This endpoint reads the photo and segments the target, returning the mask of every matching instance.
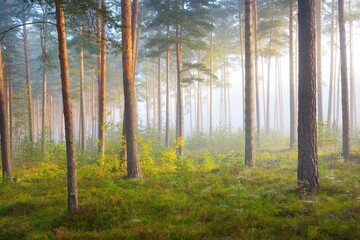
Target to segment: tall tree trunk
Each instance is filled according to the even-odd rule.
[[[84,87],[85,83],[84,62],[84,56],[83,43],[81,39],[80,48],[80,128],[79,128],[81,133],[80,142],[82,152],[83,154],[86,149],[86,123],[85,104],[85,92]],[[83,28],[81,23],[79,31],[80,33],[80,38],[82,37],[83,33]]]
[[[317,72],[317,87],[318,107],[318,119],[319,123],[323,124],[323,116],[322,85],[322,0],[317,0],[319,1],[316,1],[316,49]],[[321,131],[321,127],[319,130]]]
[[[331,30],[330,51],[330,75],[329,94],[328,105],[327,122],[330,126],[331,124],[331,120],[333,104],[334,88],[334,80],[335,82],[334,71],[334,26],[335,4],[335,0],[332,0],[331,15],[331,25],[330,32]]]
[[[290,84],[290,137],[290,149],[293,149],[295,145],[296,141],[296,126],[297,128],[296,119],[296,115],[295,94],[295,77],[294,70],[295,72],[294,59],[294,16],[294,1],[296,0],[291,0],[289,8],[289,17],[290,21],[289,26],[289,49],[290,71],[290,78],[289,76]]]
[[[106,119],[106,46],[106,24],[107,20],[104,16],[101,23],[101,49],[100,60],[101,64],[100,73],[100,77],[101,81],[98,87],[99,89],[98,93],[99,103],[98,129],[98,139],[99,137],[98,146],[99,160],[100,164],[104,164],[105,146],[105,141]],[[101,6],[103,11],[106,11],[106,0],[101,0]]]
[[[6,106],[6,96],[4,84],[3,70],[2,55],[2,43],[0,40],[0,124],[1,146],[2,168],[3,181],[4,180],[11,180],[12,178],[11,158],[10,145],[10,136],[8,122],[8,116]]]
[[[78,208],[77,178],[76,169],[76,161],[75,146],[73,128],[74,125],[72,119],[72,111],[70,91],[70,82],[68,60],[66,40],[66,31],[65,22],[63,0],[55,0],[56,11],[57,29],[58,37],[59,55],[61,74],[62,94],[63,102],[63,106],[65,125],[66,148],[67,156],[67,176],[68,198],[68,211],[70,214],[75,212]]]
[[[170,98],[170,75],[171,67],[170,69],[171,59],[171,47],[170,43],[171,39],[170,32],[170,26],[168,23],[167,28],[167,48],[166,67],[166,114],[166,126],[165,133],[166,131],[165,142],[165,146],[168,147],[169,147],[170,143],[170,103],[171,105]],[[169,7],[170,10],[170,1],[168,1]]]
[[[317,146],[316,106],[316,55],[315,46],[316,42],[315,21],[315,4],[314,0],[298,0],[299,46],[299,103],[298,126],[298,168],[297,173],[299,185],[308,191],[313,192],[317,192],[319,185],[318,179]]]
[[[257,17],[258,13],[257,0],[253,0],[253,25],[254,31],[253,29],[254,35],[254,54],[255,78],[255,84],[256,90],[255,88],[256,94],[256,122],[257,120],[256,129],[256,139],[258,145],[260,142],[260,132],[261,128],[260,123],[260,104],[259,87],[258,66],[258,43],[257,39],[258,23]]]
[[[177,118],[176,116],[177,124],[177,135],[176,133],[177,139],[177,154],[178,156],[182,156],[183,150],[184,132],[183,125],[184,127],[183,100],[182,78],[182,38],[182,31],[180,26],[176,24],[176,37],[177,41],[176,46],[177,55],[176,53],[177,61]]]
[[[344,0],[339,0],[338,4],[339,10],[339,23],[340,45],[341,67],[341,77],[342,101],[342,118],[343,140],[343,155],[346,160],[350,154],[350,122],[349,124],[350,118],[349,112],[348,89],[347,66],[346,40],[345,22],[344,13]]]
[[[26,18],[24,14],[23,25],[23,40],[24,44],[25,64],[25,68],[27,87],[27,99],[28,119],[28,133],[30,142],[33,143],[34,141],[34,136],[33,117],[33,113],[32,108],[33,110],[32,90],[31,86],[30,69],[29,56],[28,41],[26,25]]]
[[[245,139],[245,165],[251,167],[255,167],[254,144],[254,87],[253,64],[253,53],[252,38],[253,40],[252,31],[252,0],[245,0],[245,122],[246,126]]]
[[[121,3],[122,21],[123,25],[122,40],[124,48],[122,53],[123,71],[124,98],[125,102],[125,112],[124,116],[125,120],[125,126],[124,124],[126,139],[127,161],[127,170],[129,178],[137,178],[141,177],[140,163],[138,155],[137,134],[136,106],[135,103],[135,85],[133,75],[133,65],[132,32],[131,18],[132,14],[131,7],[131,0],[122,0]]]

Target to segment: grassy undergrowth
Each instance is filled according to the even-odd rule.
[[[17,164],[14,168],[15,182],[1,183],[0,190],[0,239],[168,239],[360,239],[360,161],[355,157],[349,161],[345,161],[336,155],[321,155],[319,159],[320,182],[321,187],[317,195],[298,191],[296,184],[296,153],[289,151],[260,151],[257,155],[257,165],[255,169],[243,168],[243,155],[238,153],[218,154],[202,151],[180,160],[176,160],[172,151],[153,152],[147,145],[141,149],[144,178],[140,180],[130,180],[123,177],[125,173],[119,169],[116,158],[108,158],[105,165],[99,166],[95,160],[79,160],[78,169],[78,179],[80,210],[75,214],[70,216],[66,214],[66,166],[65,159],[52,158],[44,162],[35,162],[31,164]]]

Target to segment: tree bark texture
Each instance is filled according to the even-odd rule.
[[[10,135],[8,123],[8,116],[6,106],[6,96],[4,84],[3,68],[2,57],[2,43],[0,40],[0,126],[1,146],[2,168],[3,181],[4,180],[10,180],[12,179],[11,156],[10,139]]]
[[[123,70],[123,83],[124,89],[125,111],[124,118],[126,119],[125,124],[126,145],[127,153],[127,170],[129,178],[137,178],[141,177],[140,163],[138,155],[137,134],[136,108],[135,99],[135,87],[133,75],[133,52],[131,18],[132,14],[131,7],[131,0],[122,0],[121,3],[122,18],[123,28],[122,36],[123,48],[122,56]]]
[[[341,71],[341,90],[342,98],[341,96],[342,110],[342,121],[343,143],[343,155],[346,160],[349,156],[350,152],[350,120],[349,109],[348,88],[347,67],[346,38],[344,8],[344,0],[338,0],[339,19],[339,23],[340,45]]]
[[[254,86],[253,63],[253,52],[252,39],[253,35],[252,30],[252,0],[245,0],[245,131],[245,165],[251,167],[255,167],[254,144]]]
[[[299,92],[298,99],[299,103],[298,122],[298,169],[297,173],[298,177],[298,184],[309,192],[317,192],[319,185],[318,179],[317,146],[316,106],[316,50],[315,13],[315,0],[298,0],[299,46]]]
[[[98,93],[99,107],[98,112],[99,110],[98,119],[98,139],[99,137],[98,146],[99,160],[100,164],[103,164],[105,151],[105,141],[106,119],[106,63],[106,24],[106,20],[104,16],[101,23],[101,43],[100,64],[101,62],[100,71],[100,80],[98,88],[99,88]],[[106,9],[106,0],[101,0],[101,7],[104,12]]]
[[[26,20],[25,16],[24,14],[23,25],[23,37],[24,47],[25,65],[25,69],[27,88],[27,99],[28,119],[28,128],[29,126],[28,133],[30,142],[33,143],[34,141],[34,135],[33,118],[33,114],[32,107],[33,103],[32,96],[32,89],[31,85],[29,56],[28,41],[26,25],[25,26]]]
[[[67,176],[68,198],[67,200],[68,204],[68,211],[70,214],[75,212],[78,208],[77,178],[76,167],[76,160],[73,122],[72,113],[72,108],[70,92],[70,82],[68,60],[66,40],[66,29],[65,22],[63,0],[55,0],[56,10],[56,15],[57,27],[58,39],[59,55],[61,74],[62,95],[63,101],[63,107],[65,126],[66,149],[67,155]]]
[[[178,24],[176,27],[176,36],[177,42],[176,47],[177,55],[176,53],[177,61],[176,59],[177,65],[177,118],[176,116],[177,124],[177,140],[177,156],[181,156],[183,152],[184,128],[183,130],[184,123],[184,119],[183,98],[182,77],[182,42],[181,44],[182,32],[181,28]]]

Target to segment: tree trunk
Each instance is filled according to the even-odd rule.
[[[291,0],[289,10],[289,17],[290,21],[289,26],[289,49],[290,71],[290,78],[289,76],[290,84],[290,149],[293,149],[296,143],[296,126],[297,128],[296,119],[296,115],[295,94],[295,76],[294,71],[295,73],[294,58],[294,16],[294,1],[296,0]]]
[[[33,113],[32,108],[33,110],[32,90],[31,86],[30,69],[29,56],[28,41],[26,25],[25,26],[26,20],[25,16],[24,14],[23,25],[23,37],[24,47],[25,61],[25,65],[27,88],[27,99],[28,119],[28,128],[29,126],[28,133],[30,142],[33,143],[34,141],[34,136],[33,117]]]
[[[11,180],[12,178],[11,158],[10,147],[10,136],[8,122],[8,116],[6,106],[6,97],[4,85],[3,71],[2,54],[2,43],[0,40],[0,124],[1,146],[2,168],[3,181],[4,180]]]
[[[350,130],[349,126],[350,126],[349,112],[348,89],[347,66],[346,40],[345,22],[344,15],[344,0],[339,0],[338,4],[339,10],[339,23],[340,45],[341,67],[341,75],[342,103],[342,118],[343,140],[343,155],[346,160],[350,154]]]
[[[101,23],[101,49],[100,60],[101,64],[100,73],[100,83],[98,87],[99,89],[98,94],[99,105],[98,124],[98,137],[99,139],[98,144],[98,148],[99,160],[100,164],[104,164],[105,146],[105,141],[106,119],[106,46],[106,20],[104,16]],[[106,0],[101,0],[101,6],[103,11],[107,10],[106,9]],[[131,27],[131,22],[130,25]]]
[[[298,0],[299,46],[299,103],[298,126],[298,168],[297,172],[298,180],[298,184],[306,190],[312,192],[317,192],[319,185],[318,179],[317,146],[316,106],[316,59],[315,46],[316,42],[315,23],[315,4],[314,0]]]
[[[176,47],[177,55],[176,53],[177,61],[177,118],[176,116],[177,124],[177,135],[176,133],[177,139],[176,137],[177,143],[177,154],[178,156],[182,156],[183,150],[184,133],[183,128],[184,124],[183,103],[183,99],[182,78],[182,38],[182,31],[180,26],[176,24],[176,36],[177,42]]]
[[[141,177],[140,163],[138,155],[137,134],[136,106],[135,103],[135,85],[133,75],[133,62],[132,35],[131,18],[132,14],[131,7],[131,0],[122,0],[121,3],[122,21],[123,25],[122,40],[124,48],[122,52],[123,74],[124,95],[125,105],[125,115],[124,113],[125,123],[126,148],[127,152],[127,170],[129,178],[137,178]]]
[[[80,140],[80,142],[82,153],[84,153],[86,149],[86,124],[85,103],[85,92],[84,87],[85,83],[84,62],[84,56],[83,43],[81,39],[80,48],[80,128],[79,128],[81,133]],[[79,31],[80,33],[80,38],[82,37],[83,33],[83,28],[81,22]]]
[[[63,0],[55,0],[56,10],[57,30],[58,36],[59,56],[61,72],[62,97],[63,99],[63,108],[65,124],[66,150],[67,154],[67,176],[68,198],[68,212],[71,214],[75,212],[78,208],[77,180],[76,167],[76,161],[75,146],[73,128],[71,99],[70,92],[70,82],[68,60],[66,40],[66,31],[65,22]]]
[[[252,31],[252,0],[245,0],[245,126],[246,131],[245,134],[245,165],[251,167],[255,167],[254,144],[254,87],[253,64],[253,60]]]

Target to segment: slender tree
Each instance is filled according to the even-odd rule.
[[[103,164],[105,151],[105,139],[106,117],[106,46],[107,48],[106,39],[106,19],[103,14],[103,18],[101,22],[101,27],[100,62],[101,63],[100,68],[100,81],[98,87],[98,115],[98,139],[99,137],[98,146],[99,160],[100,164]],[[101,5],[102,11],[106,11],[106,0],[101,0]]]
[[[343,142],[343,155],[346,160],[350,154],[350,117],[349,110],[348,89],[347,66],[346,40],[345,22],[344,11],[344,0],[338,0],[339,22],[340,46],[341,70],[341,90],[342,98],[341,96],[342,110],[342,120]]]
[[[131,1],[129,0],[122,0],[121,3],[122,20],[123,26],[122,35],[123,51],[122,53],[123,71],[124,99],[125,99],[125,115],[124,113],[125,123],[126,146],[127,152],[127,170],[129,178],[137,178],[141,177],[140,163],[139,162],[137,140],[137,125],[136,116],[135,93],[135,87],[133,75],[133,56],[132,31],[131,18],[132,20]]]
[[[253,62],[252,29],[252,0],[245,0],[245,130],[245,165],[251,167],[255,167],[254,146],[254,85],[253,66]]]
[[[10,139],[10,135],[8,123],[8,116],[6,106],[6,96],[4,84],[3,70],[2,55],[2,43],[0,39],[0,124],[1,146],[2,168],[3,181],[4,180],[11,180],[12,178],[11,158]]]
[[[68,213],[74,213],[78,208],[77,178],[76,167],[76,160],[75,147],[74,132],[72,114],[72,108],[70,92],[70,83],[69,70],[67,50],[66,37],[66,30],[64,12],[64,7],[63,0],[55,0],[56,11],[57,31],[58,37],[59,57],[60,63],[63,107],[65,126],[66,149],[67,155],[67,178],[68,196],[67,200],[68,204]]]
[[[177,79],[177,115],[176,119],[177,123],[176,126],[176,139],[178,143],[177,144],[177,152],[178,156],[181,156],[183,152],[183,148],[184,126],[184,119],[183,98],[182,73],[182,29],[181,27],[178,23],[176,26],[176,51]],[[178,7],[177,5],[177,9],[179,10]]]
[[[299,106],[298,119],[298,168],[297,172],[299,185],[308,191],[313,192],[317,192],[319,185],[318,176],[317,149],[317,138],[316,115],[316,70],[315,35],[315,0],[298,0],[299,46],[299,89],[298,102]]]
[[[26,16],[24,13],[23,20],[23,40],[24,46],[25,66],[25,70],[27,86],[27,99],[28,119],[28,133],[30,142],[33,143],[34,141],[33,119],[33,110],[32,112],[33,106],[32,91],[30,73],[29,51],[28,46],[28,40],[26,24]]]

